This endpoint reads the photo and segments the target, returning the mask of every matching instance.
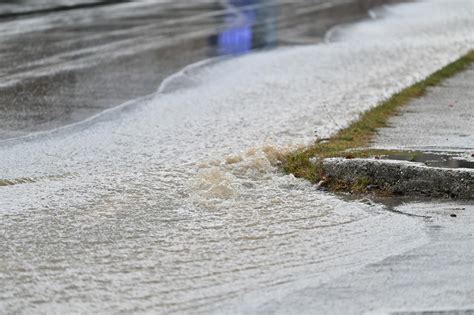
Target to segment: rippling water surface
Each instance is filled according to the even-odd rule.
[[[155,96],[124,108],[110,111],[91,121],[44,135],[0,143],[0,235],[0,310],[4,313],[104,312],[169,313],[251,312],[268,301],[310,284],[314,285],[422,244],[426,239],[414,219],[391,212],[369,202],[344,201],[335,196],[317,191],[306,182],[278,172],[278,164],[284,152],[331,134],[392,93],[420,79],[463,54],[474,45],[472,1],[427,1],[387,7],[384,17],[336,29],[327,44],[258,53],[235,59],[191,66],[166,81]]]

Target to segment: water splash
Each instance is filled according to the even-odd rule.
[[[473,46],[472,16],[466,9],[470,1],[432,1],[395,6],[385,18],[356,24],[338,33],[338,42],[256,54],[205,66],[187,74],[190,83],[185,88],[159,93],[134,110],[92,123],[88,126],[27,142],[19,141],[0,145],[1,178],[37,178],[45,174],[74,173],[74,178],[0,187],[0,210],[3,241],[0,245],[1,306],[3,312],[56,311],[168,313],[242,311],[243,305],[251,310],[279,296],[305,286],[320,284],[332,278],[420,245],[427,240],[414,218],[386,212],[380,207],[359,202],[349,202],[317,191],[308,183],[278,172],[277,167],[286,149],[312,143],[315,131],[321,138],[330,135],[391,94],[425,76],[461,55]]]

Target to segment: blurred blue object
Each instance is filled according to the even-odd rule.
[[[228,3],[236,8],[240,14],[236,15],[228,15],[225,19],[225,23],[228,27],[217,35],[217,53],[220,55],[236,55],[246,53],[256,48],[268,47],[276,43],[276,31],[274,13],[269,1],[259,0],[228,0]]]

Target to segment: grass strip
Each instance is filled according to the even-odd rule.
[[[322,159],[332,157],[365,157],[381,155],[385,155],[392,152],[385,150],[369,149],[356,150],[354,149],[366,148],[375,135],[379,128],[386,127],[389,119],[398,113],[402,107],[406,105],[412,100],[420,97],[424,95],[429,87],[438,85],[443,81],[464,70],[470,65],[474,63],[474,50],[472,50],[465,55],[432,74],[425,79],[395,94],[372,109],[365,112],[361,115],[359,119],[346,128],[341,130],[329,139],[322,141],[317,141],[311,146],[305,149],[301,149],[286,156],[282,164],[283,170],[287,173],[300,178],[305,178],[314,183],[318,182],[325,176],[317,163],[311,162],[311,158]]]

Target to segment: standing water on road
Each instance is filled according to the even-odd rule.
[[[290,1],[268,0],[204,0],[182,1],[159,0],[131,1],[47,0],[14,0],[7,3],[0,2],[0,140],[9,139],[64,126],[84,120],[104,110],[153,93],[164,79],[185,66],[216,55],[238,55],[262,48],[270,48],[279,45],[307,44],[321,41],[326,30],[335,25],[367,16],[367,8],[380,3],[387,3],[395,0],[336,0],[294,0]]]
[[[360,202],[346,201],[314,189],[309,183],[278,172],[278,165],[283,153],[314,140],[315,135],[326,138],[384,98],[424,77],[465,53],[474,46],[472,1],[434,1],[388,6],[383,17],[338,28],[333,34],[331,43],[251,54],[235,59],[194,65],[165,80],[158,93],[127,110],[108,111],[94,121],[41,136],[0,143],[0,281],[0,309],[2,313],[196,313],[253,312],[304,286],[321,284],[336,277],[421,245],[427,240],[416,219],[387,211],[381,206]]]

